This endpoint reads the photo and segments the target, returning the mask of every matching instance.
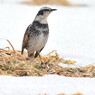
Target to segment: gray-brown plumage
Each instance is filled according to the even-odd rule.
[[[51,12],[56,10],[57,9],[52,9],[48,7],[44,7],[40,9],[32,24],[30,24],[26,30],[26,32],[25,32],[22,44],[22,52],[21,53],[22,55],[25,48],[28,52],[28,57],[30,57],[34,55],[35,54],[34,58],[35,57],[36,58],[45,46],[46,43],[48,39],[49,33],[49,31],[47,19],[48,16]]]

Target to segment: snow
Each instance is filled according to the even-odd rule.
[[[50,7],[58,9],[56,12],[51,13],[48,19],[50,30],[49,40],[48,41],[45,48],[44,49],[40,54],[45,55],[49,52],[56,49],[60,56],[65,58],[66,59],[70,59],[78,62],[74,65],[77,66],[83,66],[91,64],[95,65],[95,6],[94,8],[95,1],[93,0],[83,0],[85,4],[89,4],[90,1],[90,6],[84,7],[67,7],[57,6],[43,5],[46,6],[50,6]],[[94,95],[95,93],[95,89],[94,91],[95,85],[94,86],[95,78],[73,78],[55,75],[45,75],[47,76],[39,77],[18,77],[4,76],[0,76],[0,95],[37,95],[39,94],[44,95],[44,93],[47,93],[47,95],[55,95],[59,93],[74,94],[72,93],[80,92],[84,94],[85,95]],[[34,19],[37,12],[42,6],[32,6],[16,4],[9,4],[5,3],[7,4],[0,4],[0,38],[4,38],[0,39],[0,48],[3,48],[7,46],[11,46],[3,39],[6,39],[10,40],[16,50],[20,50],[24,33],[27,27],[33,20]],[[71,0],[71,2],[78,3],[82,3],[82,0]],[[61,66],[74,66],[72,65],[67,65],[60,63]]]
[[[94,91],[95,85],[94,86],[95,78],[74,78],[66,77],[55,75],[47,75],[43,77],[14,77],[4,76],[0,76],[0,93],[3,93],[0,95],[39,95],[37,94],[44,95],[46,93],[48,95],[56,95],[60,93],[65,93],[66,95],[70,95],[74,93],[79,92],[83,93],[83,95],[94,95],[95,93],[95,89]]]

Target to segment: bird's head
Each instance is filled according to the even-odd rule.
[[[42,7],[38,12],[36,16],[35,20],[41,22],[42,23],[46,23],[47,22],[47,18],[50,13],[58,9],[52,9],[48,7]]]

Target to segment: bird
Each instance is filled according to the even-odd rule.
[[[24,49],[26,49],[28,53],[28,57],[34,56],[35,59],[37,56],[40,56],[40,52],[42,51],[46,44],[49,36],[49,28],[48,24],[47,19],[50,13],[58,9],[54,9],[47,7],[42,7],[38,12],[33,22],[28,26],[24,35],[22,45],[22,49],[21,53],[23,56]]]

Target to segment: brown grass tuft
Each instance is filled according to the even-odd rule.
[[[0,75],[4,75],[21,76],[42,76],[46,74],[54,74],[66,76],[73,77],[95,77],[95,66],[92,65],[84,67],[73,67],[75,68],[67,67],[62,67],[58,65],[59,63],[68,64],[72,64],[76,63],[76,61],[66,60],[64,58],[60,58],[57,52],[55,51],[50,52],[50,53],[45,56],[41,56],[42,58],[43,63],[41,66],[41,62],[39,57],[35,58],[36,59],[27,57],[27,53],[25,51],[23,56],[21,55],[21,51],[15,51],[15,55],[13,50],[8,50],[0,49]]]
[[[75,4],[71,4],[69,1],[65,0],[33,0],[31,1],[25,1],[20,3],[24,4],[33,5],[38,5],[49,4],[58,5],[71,6],[79,6],[81,6],[76,4],[76,5]]]

